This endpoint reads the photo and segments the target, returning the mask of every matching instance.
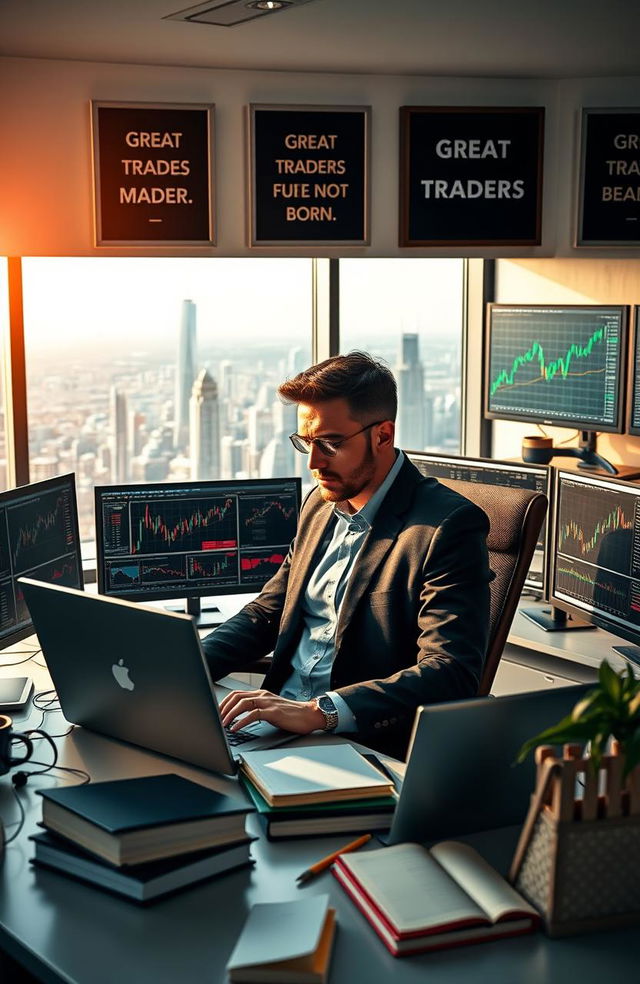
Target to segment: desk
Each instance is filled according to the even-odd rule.
[[[269,843],[262,835],[251,847],[257,865],[188,889],[145,909],[58,874],[33,868],[28,862],[33,850],[29,837],[41,815],[41,800],[34,789],[56,782],[43,778],[33,781],[20,792],[28,816],[19,840],[8,846],[0,871],[0,947],[43,982],[75,984],[221,984],[226,981],[225,966],[252,902],[288,900],[303,892],[328,892],[337,911],[338,927],[330,984],[375,984],[394,980],[399,984],[461,984],[562,984],[571,979],[586,984],[632,980],[637,972],[637,928],[551,941],[542,934],[394,960],[328,871],[303,889],[296,888],[295,877],[310,864],[350,838],[336,837]],[[61,764],[83,768],[96,780],[173,771],[219,790],[237,792],[236,783],[79,729],[58,741]],[[512,828],[468,838],[496,865],[504,870],[509,864],[518,831]],[[0,777],[0,814],[8,824],[18,817],[9,775]],[[61,714],[48,714],[46,727],[53,735],[65,731]],[[46,671],[27,664],[40,689],[46,684]],[[36,726],[37,715],[15,717],[17,728]],[[249,821],[252,834],[260,831],[254,816]]]

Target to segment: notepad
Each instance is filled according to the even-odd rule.
[[[240,984],[323,984],[327,980],[335,929],[335,910],[329,907],[329,895],[320,895],[288,902],[260,903],[253,906],[227,965],[230,981]]]

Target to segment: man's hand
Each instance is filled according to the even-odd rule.
[[[315,700],[300,702],[284,698],[265,690],[233,691],[224,698],[220,705],[220,713],[224,727],[230,726],[234,732],[251,723],[258,721],[266,721],[275,726],[297,734],[307,734],[324,728],[325,718],[316,705]],[[239,721],[239,715],[244,715]]]

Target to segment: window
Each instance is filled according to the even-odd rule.
[[[465,261],[461,259],[349,259],[340,261],[340,349],[344,354],[354,349],[363,349],[385,360],[394,373],[398,386],[399,405],[397,424],[397,445],[414,450],[447,450],[457,454],[460,450],[461,416],[461,361],[463,330],[463,301]]]
[[[285,378],[311,362],[311,259],[145,258],[34,258],[23,260],[25,343],[28,396],[30,478],[34,481],[69,471],[76,473],[82,540],[93,540],[93,486],[120,482],[279,476],[297,474],[304,465],[287,440],[296,427],[295,407],[285,407],[277,400],[276,387]]]
[[[2,354],[2,366],[5,358],[4,344],[9,330],[9,284],[7,259],[0,256],[0,350]],[[0,489],[7,489],[8,483],[6,429],[5,409],[4,400],[4,373],[0,371]]]

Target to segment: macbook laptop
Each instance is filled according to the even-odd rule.
[[[67,720],[110,737],[130,742],[212,771],[234,774],[239,751],[272,747],[294,736],[263,722],[247,726],[239,739],[226,735],[217,706],[225,691],[212,683],[195,624],[189,616],[24,578],[19,579],[64,716]]]
[[[420,707],[416,716],[405,776],[388,839],[389,844],[407,841],[421,842],[522,823],[526,816],[535,783],[535,764],[533,753],[521,764],[514,765],[519,750],[524,742],[565,717],[595,684],[580,685],[494,698],[487,697]]]

